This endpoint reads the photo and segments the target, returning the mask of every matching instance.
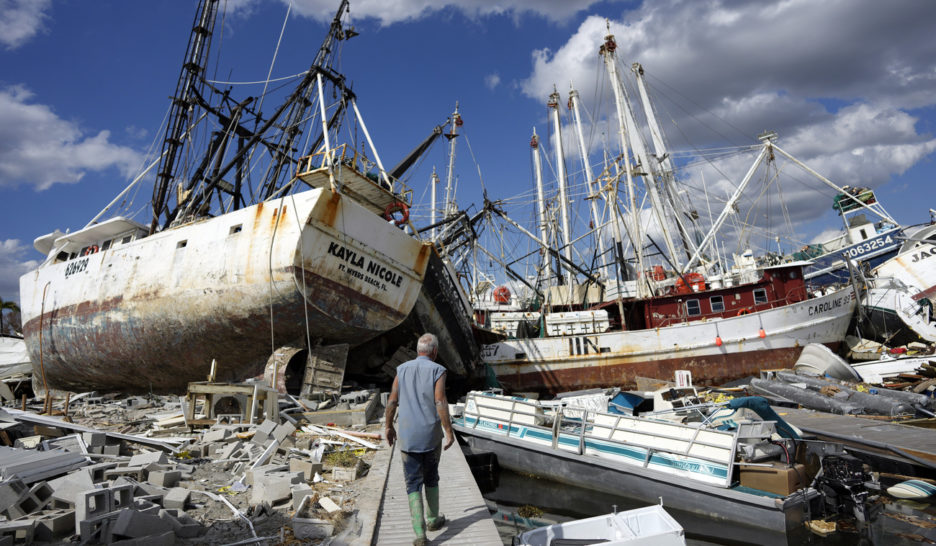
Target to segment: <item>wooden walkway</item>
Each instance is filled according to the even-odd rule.
[[[458,443],[443,452],[439,466],[440,482],[440,510],[448,521],[442,529],[427,534],[431,544],[501,545],[502,541]],[[372,539],[372,544],[387,545],[411,545],[415,537],[411,523],[402,467],[402,456],[396,446],[390,455],[389,474],[386,481],[376,523],[377,527]]]

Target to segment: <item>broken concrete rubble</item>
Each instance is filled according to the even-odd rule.
[[[358,389],[317,401],[328,408],[327,418],[309,419],[311,405],[254,385],[195,383],[195,397],[152,396],[128,398],[110,395],[74,395],[68,405],[70,421],[8,407],[0,411],[0,420],[10,442],[31,448],[0,447],[0,512],[8,521],[0,522],[0,545],[9,537],[18,544],[36,541],[129,544],[222,543],[239,542],[246,537],[285,536],[302,540],[326,538],[356,528],[345,521],[356,514],[355,480],[365,473],[380,442],[373,437],[380,424],[360,422],[377,413],[372,405],[380,401],[378,392]],[[232,392],[252,397],[251,403],[234,407],[220,395]],[[342,455],[340,465],[324,456],[333,453]],[[40,412],[41,403],[24,406]],[[349,409],[340,411],[342,395]]]

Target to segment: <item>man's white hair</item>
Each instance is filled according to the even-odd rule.
[[[417,340],[417,353],[420,355],[430,355],[438,350],[438,339],[433,333],[425,333]]]

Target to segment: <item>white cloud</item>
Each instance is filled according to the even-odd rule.
[[[375,18],[384,26],[414,20],[447,10],[458,10],[468,17],[473,18],[500,15],[505,15],[517,18],[527,14],[539,16],[554,22],[561,22],[599,2],[599,0],[580,0],[573,2],[565,0],[396,0],[391,2],[386,0],[357,0],[352,3],[350,10],[353,19]],[[336,10],[336,2],[332,0],[292,0],[293,13],[321,21],[331,21]],[[228,9],[248,11],[255,7],[257,0],[228,0]],[[281,0],[285,5],[291,0]]]
[[[141,154],[132,149],[110,142],[110,132],[105,130],[93,135],[86,135],[76,123],[62,119],[48,106],[32,102],[33,95],[21,85],[0,89],[0,186],[14,186],[25,183],[43,191],[56,183],[76,183],[89,171],[99,171],[114,167],[118,168],[124,176],[131,176],[141,163]]]
[[[42,30],[44,21],[47,17],[46,12],[51,4],[51,0],[0,0],[0,43],[8,49],[14,49],[24,44]]]
[[[26,255],[31,253],[31,248],[21,244],[17,239],[0,240],[0,296],[5,301],[14,301],[19,302],[19,277],[39,265],[37,260],[24,260]]]
[[[493,73],[485,76],[484,81],[485,85],[488,89],[493,90],[499,85],[501,80],[500,76],[496,73]]]
[[[631,64],[637,60],[643,65],[657,115],[674,151],[690,158],[706,147],[756,144],[754,136],[764,130],[776,130],[780,135],[779,145],[837,184],[877,186],[902,173],[934,152],[936,139],[917,130],[918,119],[906,109],[936,105],[936,42],[928,38],[936,12],[936,4],[902,0],[885,5],[871,0],[833,0],[819,4],[802,0],[776,0],[753,3],[722,0],[681,1],[663,0],[645,3],[609,25],[616,40],[617,72],[632,83]],[[543,103],[555,85],[573,80],[585,107],[596,114],[599,123],[616,123],[607,72],[597,51],[609,31],[604,17],[592,16],[585,19],[564,44],[554,49],[542,48],[531,52],[531,73],[519,83],[522,93]],[[812,180],[807,188],[808,174],[788,164],[780,168],[794,179],[783,188],[782,198],[793,225],[831,213],[832,190]],[[739,183],[753,160],[752,154],[698,164],[683,175],[693,192],[701,192],[703,171],[709,192],[723,201]],[[742,201],[740,218],[765,227],[766,197],[755,203],[759,189]],[[604,132],[602,138],[616,150],[616,138]],[[633,102],[638,102],[634,83],[628,84]],[[780,217],[769,220],[773,228],[783,221]],[[776,206],[779,200],[775,187],[771,205]]]

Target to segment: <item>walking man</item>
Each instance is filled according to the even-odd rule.
[[[387,441],[392,446],[398,437],[400,443],[406,487],[413,528],[417,537],[413,544],[419,546],[427,544],[426,530],[434,531],[440,529],[445,523],[445,516],[439,513],[439,483],[438,466],[442,450],[450,447],[454,441],[445,393],[446,369],[434,361],[438,353],[438,338],[430,332],[420,337],[417,343],[417,358],[399,365],[388,401],[385,416]],[[394,428],[394,418],[397,412],[399,406],[399,433]],[[421,491],[425,484],[426,510],[424,515],[423,501]],[[442,433],[444,428],[445,442],[443,448]]]

